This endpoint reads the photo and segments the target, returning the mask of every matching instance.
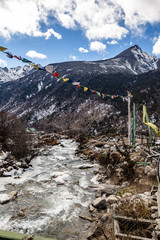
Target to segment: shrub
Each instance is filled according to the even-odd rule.
[[[0,142],[4,150],[9,151],[17,158],[22,158],[28,155],[30,150],[31,144],[31,140],[29,136],[26,132],[26,126],[22,120],[15,115],[10,115],[6,112],[5,111],[1,111],[0,114]]]

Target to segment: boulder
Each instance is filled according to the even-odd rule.
[[[107,203],[105,198],[99,197],[100,198],[96,198],[93,202],[92,204],[95,208],[99,209],[103,209],[103,210],[107,208]]]

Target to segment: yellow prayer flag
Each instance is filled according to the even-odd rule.
[[[88,88],[86,87],[84,87],[84,92],[88,90]]]
[[[37,70],[38,70],[38,66],[34,64],[30,64],[35,67],[33,68]]]
[[[1,46],[0,47],[0,51],[4,52],[7,48],[5,48]]]
[[[63,82],[65,82],[69,81],[69,78],[62,78],[63,80]]]
[[[146,107],[147,106],[143,105],[143,120],[144,124],[148,125],[150,127],[155,131],[158,136],[160,136],[160,133],[156,125],[149,122],[147,122],[145,121],[146,115]]]

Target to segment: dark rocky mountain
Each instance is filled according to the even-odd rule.
[[[70,74],[74,74],[82,76],[82,75],[87,73],[87,74],[91,75],[99,73],[110,74],[120,73],[127,74],[139,74],[147,72],[151,70],[154,70],[159,69],[160,65],[160,60],[156,57],[149,54],[141,50],[141,49],[138,45],[134,45],[134,46],[129,48],[118,55],[116,57],[109,59],[97,61],[92,61],[88,62],[82,61],[69,62],[53,64],[50,64],[50,66],[53,66],[53,71],[57,71],[62,75],[70,76]]]
[[[108,132],[126,132],[127,120],[127,102],[121,99],[101,98],[91,92],[83,92],[82,88],[80,89],[68,82],[64,83],[47,72],[41,71],[37,71],[17,80],[1,84],[0,89],[0,109],[14,113],[26,119],[28,123],[42,129],[61,131],[84,131],[97,132],[95,131]],[[58,71],[61,77],[69,77],[74,81],[80,81],[81,84],[95,90],[108,94],[117,94],[126,96],[128,89],[134,96],[132,100],[136,103],[137,114],[139,125],[146,129],[142,121],[142,101],[146,101],[150,117],[159,125],[160,109],[159,103],[160,99],[160,95],[159,91],[160,87],[160,71],[158,70],[159,59],[143,52],[139,47],[135,45],[112,59],[94,62],[72,62],[53,64],[49,65],[53,72]],[[132,68],[129,68],[129,63]],[[145,73],[148,70],[153,70]],[[138,74],[139,72],[144,74]]]

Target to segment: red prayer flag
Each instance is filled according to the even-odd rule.
[[[58,78],[59,78],[59,74],[60,73],[56,72],[52,74],[54,76]]]
[[[15,55],[13,57],[17,58],[18,60],[22,60],[21,56],[19,57]]]

